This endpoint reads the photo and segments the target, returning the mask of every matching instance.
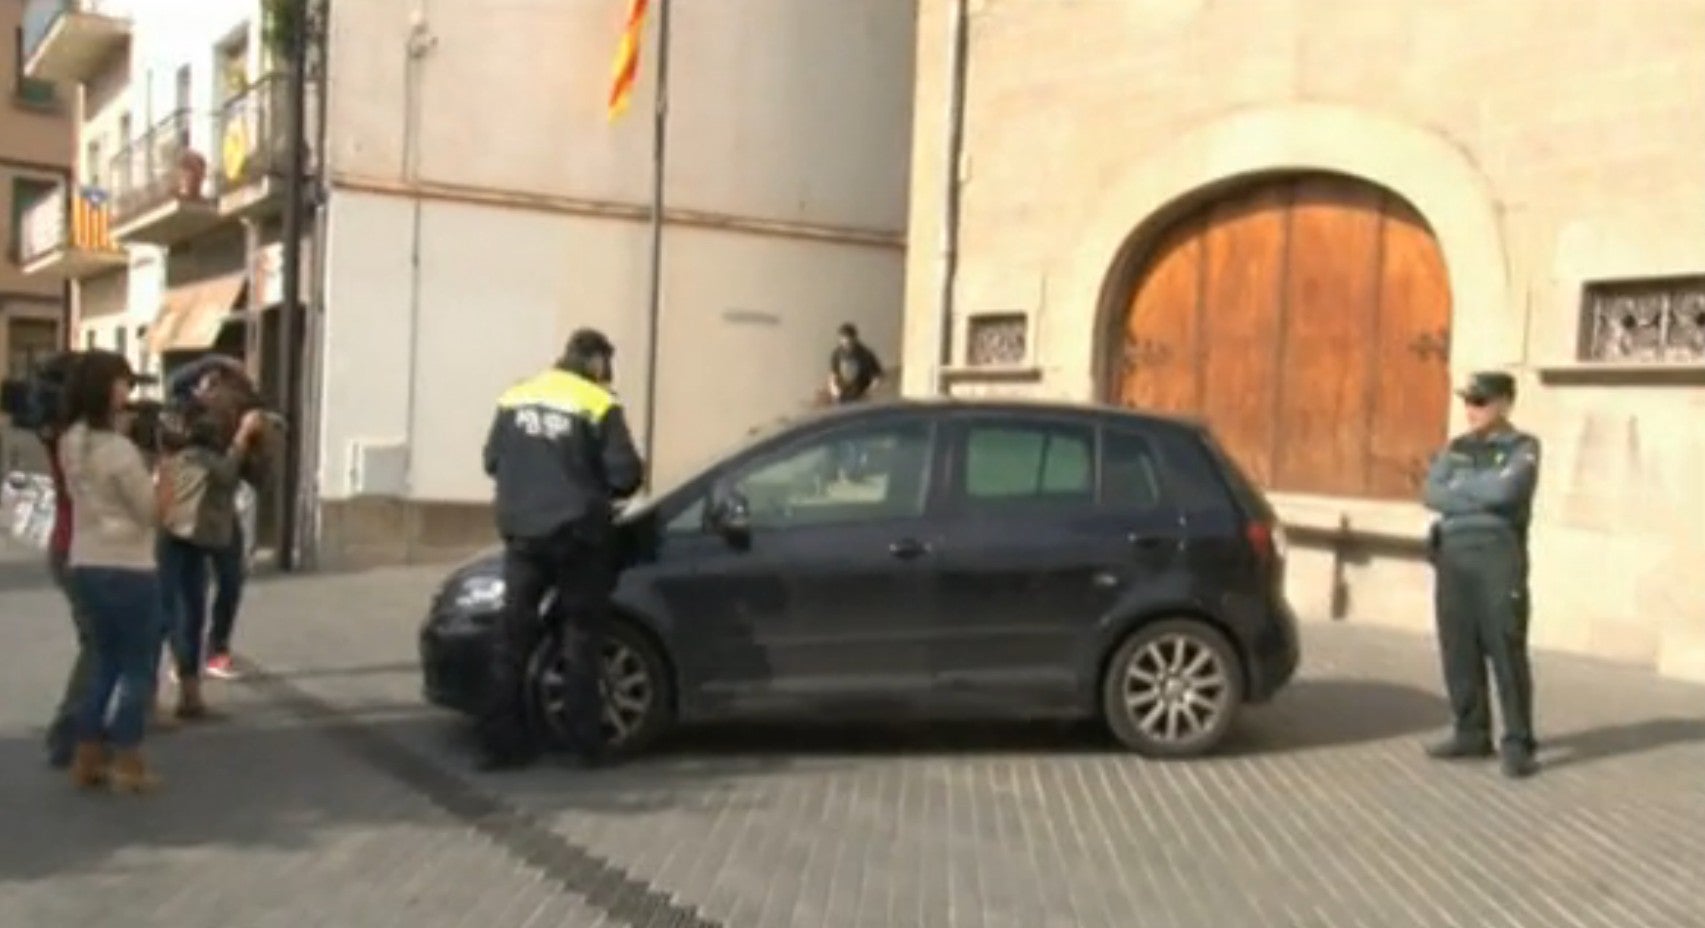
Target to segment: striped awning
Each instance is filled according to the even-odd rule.
[[[148,334],[148,346],[151,353],[158,355],[174,351],[201,351],[212,347],[226,318],[237,308],[246,289],[247,277],[246,272],[237,272],[173,288],[166,295],[164,303]]]

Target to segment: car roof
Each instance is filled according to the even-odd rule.
[[[888,399],[818,409],[789,423],[795,425],[883,411],[957,412],[962,411],[1020,415],[1046,414],[1085,417],[1137,425],[1164,425],[1199,431],[1206,427],[1196,418],[1146,411],[1108,404],[1020,398],[929,397]]]

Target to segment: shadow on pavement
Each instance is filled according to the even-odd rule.
[[[667,740],[639,763],[665,763],[678,758],[736,756],[824,757],[874,755],[1071,754],[1123,753],[1097,721],[885,723],[825,721],[815,722],[720,723],[687,728]],[[1448,722],[1448,706],[1441,697],[1421,689],[1378,680],[1304,679],[1285,689],[1271,705],[1248,708],[1218,755],[1227,756],[1270,754],[1368,743],[1435,730]]]
[[[39,734],[16,734],[0,739],[0,765],[13,772],[0,785],[0,820],[6,823],[7,840],[0,842],[0,884],[38,880],[61,874],[164,865],[163,854],[217,851],[295,851],[323,848],[332,837],[395,828],[396,841],[435,842],[471,826],[501,844],[512,839],[530,847],[559,843],[567,854],[586,856],[586,850],[552,834],[543,810],[553,813],[642,814],[660,810],[728,805],[717,793],[742,780],[787,766],[781,759],[735,758],[675,769],[643,762],[588,773],[561,769],[549,760],[509,776],[471,773],[464,729],[433,710],[386,705],[345,712],[330,720],[305,719],[276,705],[252,704],[231,708],[227,719],[150,734],[144,749],[166,782],[160,791],[145,798],[76,791],[62,772],[47,767]]]
[[[419,674],[421,664],[415,660],[345,666],[319,667],[296,669],[274,669],[270,671],[276,677],[289,681],[332,678],[378,676],[397,674]]]
[[[1705,742],[1705,719],[1664,718],[1597,728],[1542,740],[1541,747],[1546,768],[1552,770],[1603,760],[1634,755],[1667,747]]]
[[[1117,750],[1098,723],[1089,721],[880,723],[857,721],[720,723],[690,727],[670,737],[650,754],[651,761],[659,763],[685,757],[714,757],[744,755],[757,757],[784,756],[800,757],[1000,754],[1013,753],[1105,753]]]
[[[1279,693],[1270,705],[1250,708],[1228,740],[1223,753],[1230,755],[1276,754],[1362,744],[1442,729],[1449,724],[1448,703],[1436,694],[1418,688],[1385,681],[1361,679],[1300,679]]]

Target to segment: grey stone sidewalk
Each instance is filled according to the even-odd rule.
[[[413,637],[435,569],[258,582],[238,642],[265,675],[214,690],[229,720],[157,737],[152,748],[170,782],[164,794],[142,801],[77,796],[41,765],[36,732],[67,650],[63,614],[49,587],[10,582],[0,594],[0,625],[10,633],[0,684],[0,759],[12,773],[0,788],[0,925],[279,926],[926,926],[1399,926],[1649,928],[1705,925],[1705,690],[1659,681],[1638,671],[1549,655],[1538,662],[1548,771],[1532,783],[1506,784],[1489,766],[1441,767],[1422,760],[1416,743],[1443,718],[1430,645],[1412,637],[1335,625],[1308,628],[1304,676],[1274,706],[1249,713],[1227,755],[1185,764],[1148,763],[1107,750],[1093,734],[1047,726],[955,726],[920,732],[768,727],[691,732],[650,758],[592,775],[550,765],[499,777],[468,773],[460,723],[419,704]]]

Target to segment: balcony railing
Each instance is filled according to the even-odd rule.
[[[123,227],[164,204],[205,202],[207,196],[206,159],[191,146],[193,117],[189,110],[179,110],[166,117],[118,152],[111,161],[110,171],[113,191],[113,221],[116,226]]]
[[[220,147],[220,160],[215,180],[215,192],[222,197],[231,192],[254,184],[266,178],[282,176],[288,169],[289,145],[288,81],[282,72],[262,76],[225,104],[218,115],[215,128]]]
[[[28,273],[57,268],[67,276],[78,276],[81,270],[125,263],[125,254],[111,234],[110,198],[106,190],[92,187],[71,188],[62,184],[26,208],[20,222],[20,262]]]
[[[88,71],[128,37],[131,0],[26,0],[20,29],[22,68],[26,76],[34,78],[76,80],[87,76]]]

